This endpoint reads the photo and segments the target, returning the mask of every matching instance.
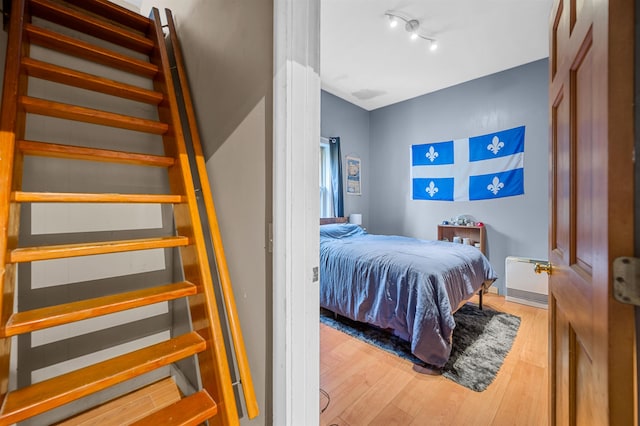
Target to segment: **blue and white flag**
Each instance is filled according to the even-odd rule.
[[[411,159],[412,199],[419,200],[461,201],[494,199],[524,194],[524,145],[525,127],[522,126],[485,135],[434,143],[415,145],[411,145]]]

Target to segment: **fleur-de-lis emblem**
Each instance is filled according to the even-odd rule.
[[[429,151],[425,154],[426,158],[428,158],[432,163],[439,155],[439,153],[435,151],[434,147],[432,146],[430,146]]]
[[[500,141],[498,137],[494,136],[491,144],[487,145],[487,149],[491,151],[495,155],[497,155],[500,149],[504,147],[504,142]]]
[[[492,183],[487,186],[487,189],[493,193],[495,196],[503,187],[504,189],[504,183],[500,182],[499,177],[495,176],[492,181]]]
[[[435,185],[434,181],[430,181],[429,186],[426,188],[425,189],[427,193],[428,193],[430,197],[433,197],[439,190]]]

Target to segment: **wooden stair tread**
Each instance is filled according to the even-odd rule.
[[[142,419],[131,424],[133,426],[142,426],[146,425],[151,426],[177,426],[198,425],[217,414],[217,404],[206,391],[202,390],[184,398],[179,401],[160,410]]]
[[[181,195],[176,195],[136,194],[102,193],[62,193],[40,192],[30,192],[16,191],[12,193],[12,201],[17,202],[32,202],[36,203],[49,202],[56,202],[103,203],[141,203],[164,204],[177,204],[186,202],[186,197]]]
[[[59,3],[55,3],[48,0],[30,0],[29,4],[32,15],[37,16],[46,20],[104,40],[145,54],[149,53],[154,46],[152,41],[139,33],[132,32],[123,28],[81,12],[77,9],[71,9]]]
[[[84,256],[91,255],[160,248],[167,248],[185,246],[189,244],[189,238],[181,236],[175,236],[171,237],[164,237],[115,241],[69,244],[47,246],[18,248],[10,251],[8,257],[8,262],[16,263]]]
[[[126,152],[122,151],[108,150],[67,145],[56,144],[44,142],[21,140],[17,142],[17,147],[23,154],[59,158],[74,159],[79,160],[109,162],[146,166],[171,167],[176,161],[171,157]]]
[[[151,24],[151,20],[148,18],[115,4],[108,0],[93,0],[90,5],[90,10],[89,11],[110,20],[126,26],[145,34],[147,33]],[[86,0],[64,0],[68,3],[73,4],[86,10],[88,5]]]
[[[55,424],[55,426],[91,426],[95,425],[106,426],[121,426],[140,419],[181,399],[180,390],[171,376],[102,404]]]
[[[39,414],[127,380],[195,354],[206,348],[206,343],[198,333],[192,332],[178,337],[65,374],[10,392],[6,395],[4,404],[0,413],[0,423],[5,424],[11,424]]]
[[[47,80],[71,86],[103,93],[114,96],[155,105],[159,104],[163,99],[162,93],[119,82],[109,79],[97,76],[26,57],[22,59],[22,67],[28,75],[33,77]]]
[[[152,19],[147,19],[105,0],[14,0],[7,46],[7,66],[2,107],[3,134],[0,177],[3,187],[5,214],[0,220],[5,231],[0,270],[7,275],[0,336],[5,338],[109,314],[185,296],[188,306],[188,320],[193,332],[7,393],[10,352],[9,344],[0,349],[6,371],[0,379],[3,399],[0,410],[0,425],[16,423],[58,408],[58,413],[87,409],[93,398],[84,398],[102,390],[110,397],[119,390],[110,387],[126,382],[127,391],[138,382],[132,379],[173,363],[197,354],[198,381],[203,389],[144,419],[128,419],[127,423],[139,420],[143,424],[197,424],[213,417],[215,424],[238,424],[237,408],[227,357],[232,352],[226,347],[211,275],[214,259],[208,257],[187,150],[179,107],[161,19],[157,8],[152,8]],[[123,293],[14,313],[18,263],[132,251],[183,247],[179,261],[185,282],[164,285],[165,289],[132,290],[122,288]],[[52,245],[37,247],[19,247],[19,202],[135,202],[174,203],[182,203],[173,209],[174,224],[182,236]],[[63,193],[29,192],[23,189],[22,181],[32,165],[24,162],[24,155],[120,163],[144,166],[170,167],[167,173],[160,171],[172,191],[182,195]],[[32,119],[34,114],[69,120],[65,125],[74,126],[76,121],[161,135],[166,156],[139,154],[112,150],[24,140],[39,125]],[[90,100],[91,91],[151,104],[157,107],[158,121],[114,113],[117,106],[134,112],[141,106],[95,95],[90,108],[56,101],[57,90],[48,90],[47,81],[83,89],[74,91],[83,100]],[[105,330],[105,340],[97,349],[106,354],[117,341],[134,341],[147,332],[123,328]],[[36,352],[45,356],[36,361],[44,368],[58,362],[74,362],[75,356],[90,355],[91,349],[83,346],[81,351],[73,350],[54,359],[46,359],[46,347],[35,347]],[[151,79],[153,91],[114,81],[112,71],[122,71]],[[103,70],[108,78],[88,74],[81,65],[71,70],[75,58],[112,68]],[[70,139],[92,138],[90,131],[103,131],[90,126],[76,126],[67,132]],[[47,49],[61,66],[26,57],[33,53],[40,54]],[[107,100],[110,107],[94,106],[100,100]],[[144,318],[145,324],[153,325],[155,317]],[[75,343],[57,339],[56,346]],[[118,335],[129,330],[135,332],[126,336]],[[126,286],[127,282],[118,280],[118,285]],[[172,333],[183,327],[172,327]]]
[[[167,132],[169,126],[165,123],[89,108],[45,100],[26,96],[19,97],[19,104],[28,113],[43,115],[64,119],[78,121],[95,124],[161,135]]]
[[[158,67],[148,62],[115,52],[111,50],[78,40],[71,37],[30,24],[25,24],[24,29],[31,42],[38,45],[72,55],[115,68],[151,78],[155,76],[158,71]]]
[[[196,294],[198,290],[194,284],[187,282],[179,282],[177,283],[95,298],[21,312],[13,314],[5,326],[2,337],[6,337],[30,332],[86,319],[175,299]]]

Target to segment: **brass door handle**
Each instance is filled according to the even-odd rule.
[[[552,264],[550,263],[535,263],[534,268],[534,272],[537,274],[541,274],[539,273],[545,272],[549,275],[551,275],[552,271]]]

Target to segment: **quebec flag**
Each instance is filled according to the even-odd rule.
[[[521,126],[489,134],[455,140],[411,146],[411,159],[412,199],[417,200],[461,201],[494,199],[524,194],[524,145],[525,127]]]

